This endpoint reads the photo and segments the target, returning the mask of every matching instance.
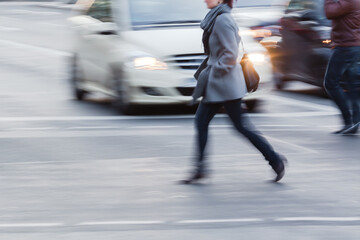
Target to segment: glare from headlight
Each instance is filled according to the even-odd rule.
[[[167,64],[153,57],[137,57],[133,59],[134,68],[144,70],[163,70],[167,69]]]
[[[254,38],[263,38],[272,36],[272,32],[270,30],[266,29],[258,29],[254,30],[242,30],[237,33],[241,36],[250,36]]]
[[[265,62],[265,55],[261,53],[250,53],[252,54],[248,54],[248,59],[255,64],[256,63],[261,63]]]
[[[269,37],[273,34],[272,33],[270,30],[266,29],[255,29],[257,30],[252,30],[253,37],[256,38],[260,38]]]
[[[252,30],[239,30],[238,32],[239,36],[253,36],[253,34]]]

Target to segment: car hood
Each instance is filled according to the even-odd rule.
[[[133,45],[138,50],[161,57],[167,57],[176,55],[180,55],[203,54],[204,52],[202,41],[202,36],[203,30],[198,27],[193,27],[189,28],[157,28],[124,32],[123,36],[126,38],[127,42]],[[240,33],[244,33],[246,34],[241,34],[245,49],[248,52],[261,52],[266,51],[261,44],[257,42],[245,32],[248,32],[248,28],[239,27]]]
[[[238,8],[234,8],[232,12],[235,19],[239,25],[239,26],[248,27],[277,24],[280,19],[284,14],[285,8],[283,7],[278,6],[274,7],[250,7]]]
[[[130,43],[140,47],[143,51],[163,57],[172,55],[187,54],[199,54],[203,53],[202,42],[202,29],[198,26],[196,27],[178,27],[173,28],[167,27],[146,29],[142,30],[128,31],[124,32],[124,36],[127,40]]]

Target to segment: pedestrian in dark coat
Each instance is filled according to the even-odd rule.
[[[242,99],[247,93],[246,86],[240,62],[243,53],[241,49],[239,56],[239,44],[241,40],[238,31],[238,27],[230,13],[231,11],[233,0],[204,0],[210,10],[200,25],[204,31],[203,38],[205,53],[208,57],[200,67],[195,75],[198,81],[193,97],[195,100],[201,96],[202,99],[196,113],[195,122],[197,134],[197,148],[198,154],[195,160],[195,169],[189,178],[181,182],[187,184],[196,182],[208,176],[205,159],[205,148],[207,141],[209,124],[221,107],[224,107],[236,129],[248,139],[264,156],[277,175],[274,181],[278,181],[284,176],[285,170],[284,162],[286,158],[276,153],[266,139],[257,132],[252,130],[251,123],[246,120],[243,114],[242,103]]]
[[[341,111],[344,124],[344,127],[333,133],[338,134],[354,134],[358,131],[360,123],[359,94],[356,89],[358,65],[360,61],[360,0],[325,0],[324,7],[327,18],[332,20],[332,34],[333,52],[328,64],[324,80],[324,86],[327,92]],[[347,95],[340,85],[341,79],[346,83]]]

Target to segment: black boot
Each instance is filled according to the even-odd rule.
[[[343,128],[332,133],[335,134],[345,134],[354,126],[351,124],[346,124]]]
[[[278,155],[276,160],[270,161],[269,163],[277,175],[273,181],[276,182],[280,181],[283,177],[285,173],[285,163],[286,165],[288,161],[287,160],[283,155]]]
[[[341,132],[341,134],[345,135],[350,134],[356,134],[358,131],[360,123],[360,121],[358,122],[351,127],[346,129]]]
[[[190,177],[184,180],[179,181],[180,184],[193,184],[198,183],[202,180],[203,180],[208,177],[208,175],[204,170],[203,168],[197,168],[190,176]]]

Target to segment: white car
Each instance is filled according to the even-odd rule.
[[[68,19],[73,24],[75,40],[72,63],[72,81],[76,98],[81,100],[88,94],[92,92],[101,92],[113,98],[114,105],[125,114],[131,113],[137,105],[186,104],[190,102],[192,93],[196,83],[192,75],[205,57],[202,44],[202,29],[198,26],[208,11],[204,1],[182,0],[79,0],[74,8],[81,13]],[[259,73],[261,79],[261,83],[258,91],[248,95],[245,99],[249,108],[254,107],[257,97],[264,89],[268,91],[269,87],[263,88],[264,84],[271,85],[272,73],[270,61],[265,48],[253,39],[248,29],[244,28],[239,31],[243,39],[245,48]]]

